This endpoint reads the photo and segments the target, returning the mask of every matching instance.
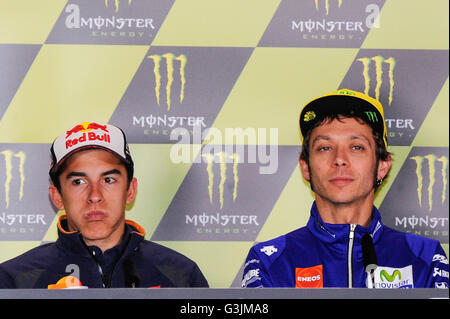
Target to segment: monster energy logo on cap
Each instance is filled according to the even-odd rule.
[[[368,119],[370,120],[368,121],[374,122],[378,122],[378,118],[376,112],[371,112],[369,111],[364,113],[366,114]]]

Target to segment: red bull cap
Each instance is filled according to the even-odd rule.
[[[53,178],[61,165],[65,160],[78,151],[95,148],[99,149],[103,149],[111,152],[124,162],[128,169],[131,169],[131,174],[133,171],[133,163],[124,132],[119,128],[113,125],[96,122],[82,122],[74,125],[56,138],[51,147],[51,151],[52,161],[49,174]]]

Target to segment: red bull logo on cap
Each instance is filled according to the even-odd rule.
[[[106,143],[110,143],[110,137],[108,129],[106,124],[102,125],[94,122],[85,122],[75,126],[71,129],[66,132],[66,150],[74,146],[87,141],[102,141]],[[70,139],[69,137],[78,133],[82,133],[81,136]]]

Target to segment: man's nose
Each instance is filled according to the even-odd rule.
[[[345,152],[344,148],[340,147],[338,147],[336,151],[335,156],[333,163],[333,166],[339,167],[344,166],[348,166],[349,162],[348,161],[347,153]]]
[[[93,184],[90,189],[88,200],[91,203],[97,203],[103,201],[103,196],[99,185],[95,184]]]

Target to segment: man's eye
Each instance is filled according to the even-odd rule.
[[[323,147],[319,147],[318,150],[321,151],[327,151],[331,149],[329,146],[321,146]]]
[[[354,150],[364,150],[364,147],[359,145],[356,145],[352,147]]]
[[[109,184],[114,182],[117,180],[115,178],[111,177],[106,177],[105,180],[105,182]]]
[[[72,182],[73,185],[81,185],[85,183],[86,182],[82,179],[74,179]]]

